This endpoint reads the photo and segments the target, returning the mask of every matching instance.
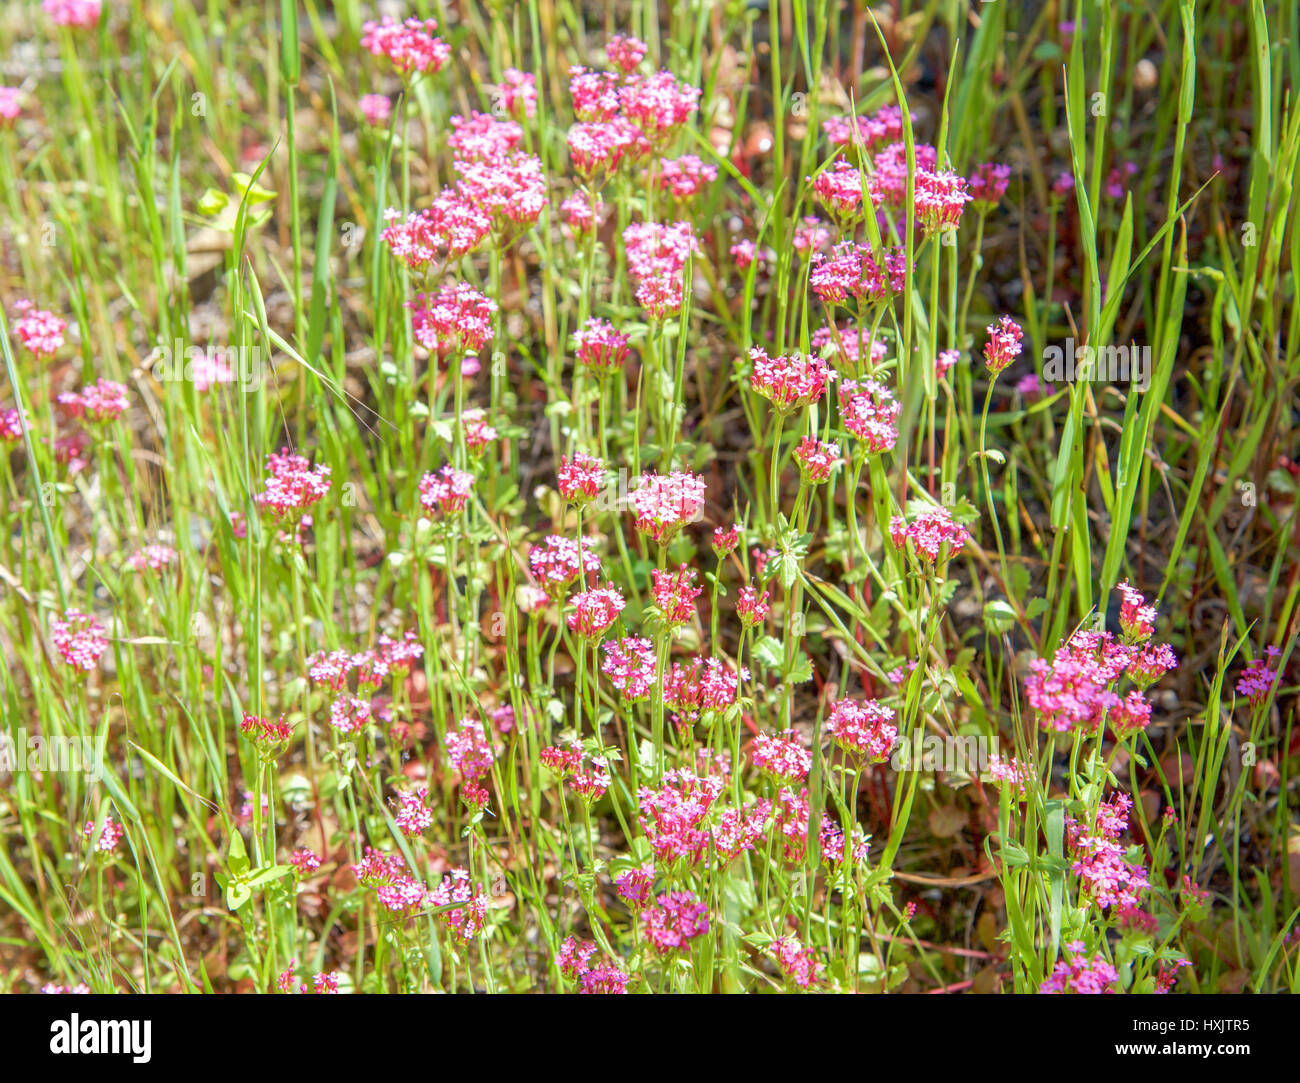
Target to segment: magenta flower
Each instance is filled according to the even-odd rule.
[[[960,552],[971,536],[964,526],[956,522],[946,508],[936,506],[915,516],[909,524],[902,515],[893,517],[890,523],[890,535],[895,547],[906,549],[908,541],[916,555],[932,563],[938,562],[943,557],[951,557]]]
[[[291,453],[287,447],[267,458],[268,473],[264,490],[254,496],[255,503],[263,510],[277,517],[299,516],[322,499],[330,489],[330,467],[323,465],[313,466],[305,457]]]
[[[828,481],[832,470],[841,462],[839,445],[835,442],[825,443],[809,437],[803,437],[794,454],[803,476],[810,483],[815,484]]]
[[[865,755],[869,763],[883,762],[889,756],[898,732],[893,722],[895,711],[874,700],[867,700],[861,703],[851,700],[841,700],[832,704],[831,711],[827,721],[827,731],[832,741],[848,752]]]
[[[606,321],[590,317],[574,335],[574,343],[578,361],[602,376],[623,369],[629,351],[628,338]]]
[[[657,681],[657,661],[654,648],[650,640],[639,637],[627,637],[620,640],[603,642],[602,647],[605,656],[600,671],[605,674],[627,702],[636,702],[646,698]]]
[[[95,838],[95,821],[88,821],[84,824],[83,835],[87,840],[92,840],[92,848],[95,852],[105,854],[113,851],[124,836],[124,827],[116,822],[110,817],[106,817],[102,829]]]
[[[14,305],[15,318],[13,324],[14,333],[23,346],[38,358],[51,356],[65,345],[66,321],[52,312],[36,309],[31,300],[21,300]]]
[[[558,474],[558,490],[564,499],[579,506],[585,505],[597,497],[604,477],[604,463],[601,459],[576,451],[572,458],[562,456],[561,465]]]
[[[384,16],[380,22],[370,21],[364,23],[360,45],[374,56],[387,58],[402,75],[439,71],[450,57],[450,46],[434,35],[437,25],[434,19],[422,21],[412,18],[399,23],[390,16]]]
[[[814,355],[795,355],[770,358],[762,348],[756,347],[750,350],[751,368],[751,385],[754,391],[770,401],[778,411],[784,413],[820,400],[828,383],[835,375],[822,358]]]
[[[635,491],[631,494],[636,516],[636,529],[661,545],[666,545],[686,523],[696,521],[703,507],[705,495],[705,483],[701,476],[688,472],[674,472],[661,476],[652,472],[642,475]]]
[[[1040,985],[1039,992],[1045,994],[1062,993],[1098,994],[1115,992],[1115,984],[1118,979],[1118,972],[1098,953],[1089,958],[1083,954],[1085,947],[1081,941],[1073,941],[1062,946],[1070,958],[1058,960],[1052,974]]]
[[[755,737],[751,751],[751,758],[756,768],[784,782],[794,782],[807,778],[812,764],[812,753],[800,741],[795,731],[791,730],[780,734],[761,733]]]
[[[391,101],[387,96],[379,94],[367,94],[360,97],[358,103],[359,107],[366,121],[373,126],[380,126],[387,122],[391,114]]]
[[[989,371],[995,376],[1005,369],[1020,354],[1023,332],[1019,325],[1004,315],[997,323],[988,326],[989,339],[984,348],[984,354]]]
[[[657,904],[647,911],[645,917],[645,934],[655,949],[662,954],[689,948],[690,941],[707,933],[709,929],[709,917],[707,905],[700,901],[695,894],[689,891],[675,891],[662,894],[658,897]]]
[[[600,639],[613,624],[626,605],[626,601],[617,587],[609,586],[580,593],[573,597],[574,610],[566,618],[569,629],[587,641]]]
[[[609,40],[606,47],[606,52],[609,62],[625,74],[632,74],[648,52],[648,47],[645,42],[631,35],[614,35]]]
[[[55,649],[65,663],[86,673],[93,671],[109,643],[104,627],[92,616],[77,609],[67,609],[62,616],[51,620],[51,637]]]
[[[117,419],[130,406],[126,387],[118,382],[101,379],[77,392],[64,392],[57,396],[58,403],[66,407],[73,417],[82,417],[93,422]]]
[[[898,439],[897,421],[901,413],[901,406],[884,385],[874,380],[868,379],[864,381],[842,380],[839,394],[841,418],[846,429],[861,441],[863,450],[868,453],[882,453],[893,449]]]
[[[455,469],[449,463],[436,472],[425,473],[419,484],[420,502],[423,508],[431,514],[448,515],[462,512],[467,505],[473,487],[474,475]]]
[[[664,622],[670,626],[678,626],[689,622],[695,615],[694,601],[702,592],[703,588],[695,585],[696,572],[683,563],[676,572],[670,573],[654,569],[650,570],[653,582],[652,593],[657,607]]]

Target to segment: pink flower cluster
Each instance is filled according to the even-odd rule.
[[[636,516],[636,529],[661,545],[666,545],[684,525],[697,519],[703,507],[706,487],[702,477],[689,472],[675,471],[665,475],[650,473],[642,475],[637,487],[631,496]]]
[[[72,417],[82,417],[93,422],[117,419],[130,406],[126,388],[122,383],[101,379],[85,387],[79,392],[64,392],[57,395],[57,402],[67,408]]]
[[[632,703],[645,699],[657,681],[657,661],[654,648],[650,640],[642,637],[626,637],[620,640],[604,642],[602,647],[605,657],[601,665],[601,672],[605,674],[627,702]]]
[[[1141,893],[1150,887],[1145,869],[1127,857],[1125,849],[1116,841],[1126,830],[1132,802],[1127,795],[1119,793],[1108,803],[1102,803],[1091,825],[1082,825],[1072,817],[1066,816],[1067,846],[1073,859],[1072,871],[1080,880],[1080,900],[1105,911],[1112,911],[1121,917],[1139,910]]]
[[[709,917],[707,905],[699,900],[693,892],[683,890],[664,893],[659,896],[656,905],[647,910],[645,916],[645,935],[655,949],[661,953],[679,951],[690,948],[690,941],[707,933],[709,929]]]
[[[450,57],[450,47],[434,34],[438,24],[432,19],[422,21],[412,18],[399,22],[389,16],[384,16],[381,21],[369,21],[364,24],[360,45],[374,56],[387,58],[402,75],[440,71]]]
[[[493,332],[493,316],[497,309],[497,304],[465,283],[450,283],[435,295],[419,294],[406,306],[412,310],[412,325],[415,338],[424,347],[442,358],[467,354],[476,354],[491,337]]]
[[[684,300],[683,272],[689,256],[699,253],[699,246],[689,222],[662,223],[642,222],[629,224],[623,234],[629,272],[637,283],[636,296],[638,302],[654,319],[664,319],[678,311]]]
[[[1098,994],[1115,992],[1115,984],[1118,979],[1118,972],[1098,953],[1089,958],[1084,954],[1085,946],[1081,941],[1072,941],[1062,946],[1070,958],[1058,960],[1053,972],[1040,986],[1039,993],[1048,994],[1076,993],[1083,994]]]
[[[896,106],[885,106],[869,117],[848,115],[833,117],[823,121],[822,128],[831,144],[841,148],[852,143],[861,145],[868,150],[887,141],[895,141],[903,138],[903,121],[901,109]]]
[[[676,159],[660,159],[656,173],[656,181],[659,187],[679,201],[689,200],[701,192],[705,186],[717,180],[717,170],[715,166],[703,162],[697,155],[685,155]]]
[[[542,545],[534,546],[529,552],[529,564],[533,575],[539,579],[543,588],[550,593],[557,593],[575,581],[579,575],[599,572],[601,568],[600,558],[591,551],[587,542],[556,535],[548,535]]]
[[[842,304],[850,297],[876,302],[882,301],[901,291],[905,283],[906,257],[901,251],[887,250],[879,264],[873,257],[869,249],[851,242],[845,242],[834,247],[829,260],[819,253],[814,256],[810,282],[814,291],[827,304]]]
[[[893,449],[898,439],[897,422],[901,412],[901,406],[884,385],[874,380],[868,379],[864,381],[845,380],[841,383],[839,395],[841,418],[846,429],[862,441],[864,450],[869,453],[882,453]]]
[[[423,508],[431,514],[448,515],[464,511],[472,491],[474,478],[472,474],[459,470],[447,463],[438,471],[424,474],[419,484],[420,502]]]
[[[895,546],[905,550],[909,541],[913,552],[932,563],[939,561],[942,556],[952,557],[959,553],[971,536],[964,526],[954,520],[950,512],[945,507],[938,506],[915,515],[910,523],[902,516],[894,516],[890,523],[890,536]]]
[[[125,834],[123,825],[117,823],[110,817],[106,817],[102,829],[95,838],[95,821],[88,821],[84,824],[83,835],[87,840],[92,840],[92,850],[101,853],[110,853],[115,849]]]
[[[667,626],[678,626],[688,623],[695,615],[695,600],[702,592],[703,588],[695,585],[696,571],[683,562],[677,571],[669,573],[656,568],[651,570],[653,584],[652,593],[662,619]]]
[[[578,361],[602,376],[620,369],[624,366],[629,351],[628,338],[606,321],[590,317],[574,335],[574,343]]]
[[[766,398],[782,413],[816,402],[823,396],[828,382],[835,374],[820,356],[798,354],[771,358],[760,346],[750,349],[751,369],[751,385],[754,391]]]
[[[751,752],[751,758],[756,768],[783,781],[792,782],[807,778],[812,762],[812,753],[798,740],[795,730],[779,734],[760,733],[754,740]]]
[[[20,300],[14,307],[15,318],[13,324],[13,331],[24,347],[37,357],[49,357],[62,348],[65,343],[66,322],[60,317],[49,311],[37,309],[30,300]]]
[[[987,329],[989,339],[984,348],[984,354],[989,371],[995,376],[1006,368],[1020,354],[1023,332],[1019,325],[1008,317],[1002,316],[997,323],[989,325]]]
[[[851,700],[841,700],[833,703],[827,722],[827,731],[832,741],[848,752],[865,755],[868,763],[879,763],[888,758],[898,734],[897,728],[893,722],[895,711],[872,699],[861,703]]]
[[[626,605],[623,595],[616,586],[608,586],[579,593],[572,598],[574,609],[567,617],[567,623],[570,630],[584,639],[599,640],[613,624]]]
[[[104,627],[92,616],[77,609],[67,609],[62,616],[51,620],[51,638],[55,649],[66,664],[87,673],[93,671],[109,643]]]

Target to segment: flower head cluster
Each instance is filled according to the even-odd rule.
[[[1279,649],[1270,645],[1265,650],[1265,657],[1255,659],[1249,663],[1236,684],[1237,694],[1246,696],[1253,705],[1263,701],[1277,682],[1279,674],[1274,668],[1281,654]]]
[[[829,259],[819,253],[814,256],[810,282],[815,293],[827,304],[843,304],[848,297],[875,302],[882,301],[901,291],[905,283],[906,257],[901,251],[888,250],[878,263],[869,249],[851,242],[845,242],[833,248]]]
[[[651,570],[653,583],[652,592],[662,620],[669,626],[678,626],[689,622],[695,614],[694,603],[704,588],[695,585],[696,571],[683,562],[677,571],[671,573],[655,569]]]
[[[92,849],[100,853],[109,853],[113,851],[124,836],[124,827],[116,822],[110,817],[106,817],[102,828],[97,837],[95,835],[95,821],[87,821],[83,828],[83,836],[87,839],[92,840]]]
[[[847,860],[851,867],[858,868],[866,860],[869,849],[869,842],[860,825],[854,824],[847,841],[842,827],[829,818],[823,818],[819,836],[822,861],[833,871],[840,869]]]
[[[541,546],[534,546],[529,553],[530,570],[548,592],[558,592],[574,582],[580,574],[599,572],[601,568],[600,558],[590,549],[587,543],[557,535],[548,535]]]
[[[132,571],[162,571],[176,563],[178,556],[176,550],[169,546],[157,544],[150,544],[136,551],[128,559],[125,566]]]
[[[957,173],[946,170],[918,170],[915,179],[914,203],[917,220],[926,233],[937,233],[957,228],[966,204],[971,200],[966,179]]]
[[[598,194],[589,194],[585,191],[580,191],[562,201],[559,211],[564,221],[575,234],[582,235],[593,233],[604,214],[604,202]]]
[[[904,142],[898,141],[887,146],[873,156],[873,166],[871,192],[874,205],[899,209],[904,207],[907,193],[908,169],[906,146]],[[938,155],[935,147],[927,144],[914,144],[916,176],[918,180],[923,172],[932,172],[937,169]]]
[[[781,970],[797,987],[805,989],[814,987],[824,967],[816,958],[814,950],[810,947],[804,947],[794,935],[786,935],[773,942],[771,949]]]
[[[608,631],[627,604],[620,590],[614,585],[578,593],[572,600],[574,609],[567,617],[567,623],[570,630],[584,639],[597,641]]]
[[[324,498],[330,488],[330,468],[322,464],[314,466],[305,457],[291,453],[287,447],[267,458],[268,473],[263,491],[254,496],[255,503],[264,511],[281,518],[300,515]]]
[[[1005,369],[1020,354],[1023,332],[1020,326],[1008,317],[1002,316],[997,323],[988,326],[989,339],[984,348],[984,354],[990,374],[996,375]]]
[[[639,821],[657,859],[664,862],[683,860],[692,864],[700,862],[709,845],[710,833],[706,821],[723,787],[723,780],[716,776],[701,777],[684,769],[667,772],[659,790],[643,786],[638,793]]]
[[[74,417],[81,417],[94,422],[117,419],[130,406],[126,388],[122,383],[101,379],[77,392],[64,392],[57,396],[58,404],[65,406]]]
[[[406,306],[412,310],[412,326],[415,339],[424,347],[440,357],[476,354],[493,334],[492,320],[498,305],[465,283],[449,283],[437,295],[419,294]]]
[[[602,459],[579,452],[575,452],[572,458],[566,456],[562,458],[558,474],[558,489],[561,495],[566,501],[581,506],[597,498],[604,476],[605,465]]]
[[[411,837],[419,835],[433,823],[433,811],[428,802],[428,787],[420,787],[416,789],[403,791],[398,794],[398,808],[393,820],[404,835]]]
[[[21,300],[14,306],[15,318],[13,324],[14,334],[26,349],[38,357],[49,357],[64,346],[67,324],[63,319],[52,312],[36,309],[31,300]]]
[[[378,126],[386,123],[391,115],[391,101],[387,96],[380,94],[367,94],[361,96],[358,101],[358,106],[367,122],[373,126]]]
[[[969,191],[972,203],[979,207],[990,207],[998,203],[1004,196],[1009,183],[1011,171],[1008,165],[992,163],[984,163],[979,165],[969,179]]]
[[[650,473],[642,475],[637,487],[631,496],[636,516],[636,529],[661,545],[666,545],[684,525],[697,519],[703,507],[706,487],[702,477],[689,472],[675,471],[665,475]]]
[[[429,902],[435,907],[443,907],[455,904],[462,904],[453,909],[443,912],[440,917],[446,928],[463,943],[469,943],[485,928],[487,913],[487,894],[481,889],[475,889],[469,872],[462,868],[455,868],[446,874],[440,883],[429,894]]]
[[[431,514],[447,515],[464,511],[472,491],[474,476],[447,464],[438,471],[424,474],[419,484],[420,502],[423,508]]]
[[[51,638],[56,651],[66,664],[87,673],[93,671],[108,645],[107,635],[103,626],[92,616],[76,609],[67,609],[62,616],[51,621]]]
[[[391,913],[408,915],[425,905],[428,895],[426,887],[412,876],[404,859],[400,854],[389,854],[367,847],[362,861],[351,866],[352,872],[363,887],[374,890],[379,903]]]
[[[717,168],[704,162],[696,155],[685,155],[677,159],[660,159],[655,178],[658,186],[679,201],[685,201],[694,197],[708,185],[717,180]]]
[[[675,891],[661,894],[655,905],[645,913],[645,934],[654,948],[661,953],[665,953],[687,949],[690,941],[707,933],[709,929],[709,917],[707,905],[699,900],[695,894],[689,891]]]
[[[309,849],[301,848],[291,853],[288,860],[294,871],[295,876],[300,879],[309,876],[320,868],[321,862],[320,857]]]
[[[472,717],[461,720],[456,730],[449,730],[446,737],[446,755],[448,764],[460,773],[463,780],[474,780],[487,775],[495,758],[492,743],[482,722]]]
[[[490,162],[506,160],[523,142],[523,129],[516,121],[501,119],[486,113],[471,112],[469,117],[457,115],[451,117],[452,132],[447,139],[448,148],[453,152],[457,166],[466,162]]]
[[[502,81],[493,89],[493,104],[511,116],[535,117],[537,102],[536,80],[533,74],[522,72],[512,67],[505,70]]]
[[[272,755],[280,750],[292,737],[292,727],[284,721],[283,714],[275,721],[246,712],[242,716],[239,728],[241,733],[264,754]]]
[[[795,450],[794,456],[804,478],[810,483],[815,484],[827,481],[832,471],[841,462],[839,445],[835,442],[824,442],[805,436]]]
[[[826,206],[834,218],[846,222],[861,214],[863,198],[864,182],[861,171],[844,158],[836,160],[830,167],[818,173],[812,181],[813,192]]]
[[[827,723],[827,729],[832,741],[848,752],[865,755],[870,763],[879,763],[888,758],[898,733],[894,723],[895,711],[874,700],[868,700],[861,703],[851,700],[841,700],[833,703]]]
[[[627,337],[606,321],[590,317],[573,337],[578,361],[602,376],[624,367],[629,350]]]
[[[653,864],[626,870],[615,877],[614,884],[618,896],[631,911],[638,912],[650,903],[655,875]]]
[[[794,730],[778,734],[760,733],[754,740],[750,756],[756,768],[783,781],[792,782],[807,778],[812,762],[812,753],[798,739]]]
[[[439,71],[450,57],[450,46],[434,35],[437,25],[434,19],[422,21],[412,18],[399,23],[389,15],[378,21],[368,21],[363,26],[361,46],[377,57],[386,57],[402,75]]]
[[[895,546],[901,549],[907,548],[909,541],[916,555],[932,563],[938,562],[943,556],[951,557],[960,552],[971,536],[964,526],[957,522],[945,507],[936,506],[914,516],[909,523],[903,516],[894,516],[890,523],[890,536]]]
[[[872,379],[862,381],[844,380],[840,386],[839,397],[841,418],[845,428],[862,442],[864,450],[869,453],[882,453],[893,449],[898,439],[897,422],[901,412],[901,406],[884,385]]]
[[[102,8],[102,0],[43,0],[42,5],[43,10],[58,25],[71,28],[88,28],[96,25],[99,20]]]
[[[1129,857],[1117,840],[1126,831],[1132,800],[1122,793],[1100,806],[1092,825],[1083,825],[1070,816],[1066,817],[1067,847],[1073,859],[1072,871],[1080,878],[1080,900],[1105,911],[1113,910],[1119,917],[1139,909],[1141,894],[1150,887],[1145,868]]]
[[[748,585],[740,589],[736,607],[737,615],[745,627],[752,627],[765,621],[770,610],[770,592],[766,590],[760,591],[752,585]]]
[[[661,71],[648,75],[629,75],[619,91],[619,103],[623,115],[634,124],[654,143],[662,143],[689,121],[698,108],[701,90],[680,82],[670,72]]]
[[[818,401],[824,394],[827,384],[835,375],[820,356],[799,354],[770,358],[762,348],[756,347],[750,350],[751,366],[751,385],[754,391],[770,401],[778,411],[783,413]]]
[[[1119,973],[1098,953],[1089,958],[1084,954],[1085,946],[1082,941],[1072,941],[1062,946],[1071,958],[1058,960],[1053,972],[1039,987],[1039,993],[1049,994],[1058,993],[1102,994],[1114,992]]]
[[[663,683],[664,703],[675,711],[674,720],[679,727],[684,728],[694,724],[704,712],[725,710],[734,704],[738,690],[740,678],[749,679],[749,673],[743,668],[739,676],[716,658],[694,659],[685,665],[674,662],[671,671],[665,675]]]
[[[885,106],[869,117],[851,115],[832,117],[822,122],[822,128],[831,144],[838,147],[847,146],[851,144],[860,145],[869,150],[880,144],[900,140],[903,135],[903,121],[901,109],[896,106]]]
[[[607,43],[606,52],[609,62],[625,74],[632,74],[648,52],[648,47],[645,42],[631,35],[613,35]]]
[[[699,253],[698,242],[689,222],[664,223],[642,222],[629,224],[623,234],[629,272],[637,283],[636,299],[654,319],[663,319],[679,311],[684,298],[683,272],[689,256]]]
[[[606,642],[601,645],[605,656],[600,668],[627,702],[637,702],[647,697],[657,681],[657,662],[654,647],[650,640],[642,637],[626,637],[619,640]]]

